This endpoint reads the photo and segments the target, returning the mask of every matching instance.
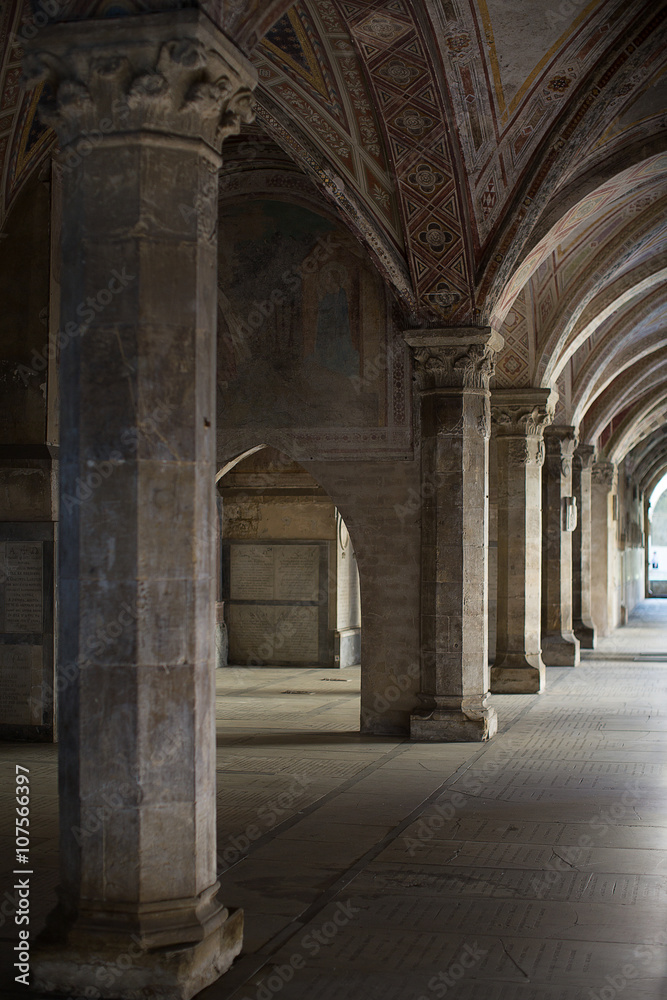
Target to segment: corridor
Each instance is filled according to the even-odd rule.
[[[667,997],[667,796],[665,777],[667,662],[667,599],[641,603],[627,626],[599,644],[578,669],[550,668],[544,695],[492,696],[500,719],[500,733],[488,744],[420,744],[358,735],[358,671],[238,670],[218,671],[218,865],[224,901],[245,908],[245,949],[228,974],[200,995],[210,1000],[432,1000],[445,996],[465,1000],[657,1000]],[[33,785],[33,915],[42,919],[53,903],[56,880],[56,748],[48,745],[1,745],[8,796],[15,762],[29,766]],[[4,996],[25,996],[24,988],[8,989],[10,956],[17,929],[9,918],[1,926]],[[3,901],[12,885],[12,816],[4,816]]]

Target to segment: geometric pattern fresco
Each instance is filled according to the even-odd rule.
[[[243,41],[259,73],[258,125],[320,186],[417,321],[443,325],[490,320],[506,339],[496,365],[495,385],[507,387],[559,383],[558,419],[571,419],[587,357],[620,358],[610,347],[633,325],[647,337],[657,335],[665,319],[661,300],[643,326],[640,315],[665,250],[663,181],[667,174],[665,95],[667,91],[666,5],[648,0],[612,0],[572,5],[572,11],[536,0],[346,0],[299,0],[287,10],[278,2],[207,0],[206,8]],[[0,2],[0,229],[22,186],[49,150],[54,136],[35,120],[36,94],[24,94],[20,84],[21,47],[10,40],[33,22],[28,5],[19,0]],[[625,398],[638,369],[624,353],[626,368],[604,391],[605,399]],[[104,12],[107,0],[69,0],[81,15]],[[118,0],[128,10],[164,6],[159,0]],[[616,300],[623,303],[622,324],[605,312]],[[546,220],[539,242],[531,243],[531,230]],[[621,166],[606,175],[603,168],[615,157]]]
[[[472,263],[465,236],[464,216],[465,192],[459,186],[447,125],[450,113],[434,73],[424,32],[413,12],[400,0],[383,4],[380,12],[375,3],[357,0],[340,4],[355,41],[382,117],[409,249],[409,264],[414,287],[419,303],[451,322],[470,320],[473,306]]]

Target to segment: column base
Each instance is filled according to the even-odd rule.
[[[573,628],[574,634],[579,641],[581,649],[594,649],[596,644],[596,635],[595,628],[589,623],[580,620],[574,623]]]
[[[572,631],[556,635],[542,636],[542,659],[546,666],[554,666],[577,667],[580,662],[580,643]]]
[[[520,653],[509,653],[498,658],[491,668],[490,673],[490,689],[491,693],[508,694],[533,694],[540,693],[545,689],[546,679],[546,667],[540,655],[530,657]]]
[[[410,715],[410,740],[422,742],[483,742],[494,736],[497,731],[498,719],[495,709],[485,707],[480,710],[471,710],[467,712],[462,708],[436,708],[430,709],[420,709]]]
[[[90,988],[94,988],[96,997],[115,1000],[188,1000],[215,981],[227,970],[241,950],[243,938],[243,909],[226,912],[226,919],[201,941],[191,944],[146,950],[136,935],[129,936],[126,947],[110,947],[101,941],[93,947],[63,944],[38,946],[31,963],[32,989],[44,993],[82,997],[88,996]]]

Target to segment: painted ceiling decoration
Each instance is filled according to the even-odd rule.
[[[557,6],[531,0],[202,0],[202,7],[252,59],[259,73],[256,123],[227,147],[220,192],[231,199],[268,191],[321,204],[343,221],[370,255],[413,325],[452,325],[490,322],[506,341],[496,363],[496,386],[555,386],[559,393],[556,421],[576,421],[603,457],[628,455],[634,463],[647,440],[661,440],[653,425],[665,416],[667,316],[667,1],[655,0],[592,0]],[[20,84],[21,40],[39,30],[32,0],[4,0],[0,7],[0,229],[23,187],[53,150],[53,134],[37,120],[37,94],[24,94]],[[99,17],[179,6],[182,0],[64,0],[62,15]],[[243,156],[243,142],[253,142],[253,156]]]

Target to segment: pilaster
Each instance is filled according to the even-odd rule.
[[[544,462],[544,430],[553,418],[549,389],[508,390],[492,391],[492,420],[498,458],[498,581],[497,604],[497,649],[495,662],[491,669],[491,691],[499,693],[537,693],[544,689],[546,671],[541,654],[542,467]]]
[[[576,501],[578,514],[576,527],[572,537],[573,555],[573,630],[580,643],[581,649],[595,649],[595,629],[591,616],[591,490],[592,468],[596,449],[591,445],[580,444],[575,450],[573,464],[573,495]]]
[[[421,593],[421,643],[422,647],[420,703],[411,716],[411,738],[432,741],[480,741],[493,736],[497,728],[496,711],[488,706],[488,443],[490,431],[489,379],[493,371],[495,353],[503,341],[488,328],[455,328],[442,330],[411,331],[404,337],[413,350],[415,379],[419,397],[421,435],[422,525]]]
[[[544,435],[546,456],[543,480],[543,524],[542,613],[542,656],[546,666],[578,666],[580,657],[580,645],[572,629],[572,534],[576,526],[577,512],[576,501],[572,494],[572,468],[574,452],[577,445],[577,435],[574,427],[558,425],[547,428]]]
[[[614,627],[613,610],[613,563],[615,542],[613,496],[617,483],[617,468],[613,463],[601,461],[593,462],[591,473],[591,615],[598,635],[603,637],[610,634]]]

